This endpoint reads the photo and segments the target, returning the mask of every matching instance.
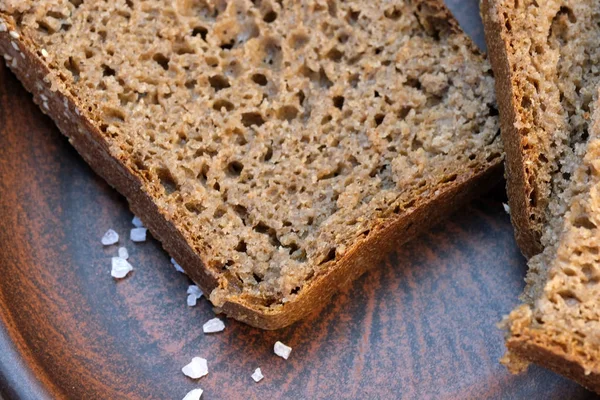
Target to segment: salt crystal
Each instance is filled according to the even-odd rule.
[[[202,396],[203,390],[199,388],[195,389],[194,389],[186,394],[186,396],[182,399],[185,400],[200,400],[201,396]]]
[[[187,305],[191,307],[195,306],[197,304],[197,300],[203,295],[203,293],[199,287],[195,285],[191,285],[188,287],[187,294],[188,294],[187,299]]]
[[[126,260],[122,258],[118,257],[112,257],[112,263],[111,276],[117,279],[121,279],[125,277],[129,272],[133,270],[133,268],[130,263]]]
[[[7,31],[7,27],[5,23],[4,22],[0,22],[0,32],[5,32]]]
[[[41,49],[41,54],[44,58],[48,58],[49,56],[49,54],[46,49]]]
[[[203,294],[202,290],[196,285],[190,285],[187,290],[187,294],[195,295],[198,298],[200,298]]]
[[[287,360],[292,350],[292,348],[286,345],[279,341],[277,341],[274,346],[274,350],[275,354]]]
[[[18,51],[19,51],[19,48],[16,42],[12,41],[11,40],[11,44],[14,49]]]
[[[504,209],[506,213],[510,215],[510,208],[508,204],[504,203],[502,203]]]
[[[196,306],[198,298],[194,295],[193,294],[189,294],[187,297],[187,304],[189,307],[193,307]]]
[[[254,381],[257,382],[261,381],[264,377],[260,368],[257,368],[251,376]]]
[[[132,220],[132,223],[135,227],[140,228],[144,227],[144,225],[140,218],[136,216],[134,216]]]
[[[187,376],[193,379],[198,379],[208,374],[207,360],[203,358],[199,357],[193,357],[192,361],[188,364],[182,368],[182,372]]]
[[[178,272],[186,274],[185,273],[185,272],[181,266],[180,266],[172,257],[170,261],[174,267]]]
[[[206,333],[214,333],[223,331],[225,328],[223,321],[218,318],[213,318],[205,323],[203,326],[203,332]]]
[[[132,228],[130,234],[130,239],[134,242],[142,242],[146,241],[147,229],[148,228]]]
[[[112,245],[118,242],[119,238],[119,234],[112,229],[109,229],[103,236],[101,240],[102,244],[106,246]]]
[[[20,34],[18,32],[14,31],[10,31],[9,34],[12,38],[17,39],[21,38],[20,37]]]
[[[127,249],[124,247],[120,247],[118,250],[118,256],[123,259],[127,260],[129,258],[129,254]]]

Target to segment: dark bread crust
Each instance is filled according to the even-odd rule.
[[[520,95],[516,91],[517,86],[513,84],[512,68],[508,55],[509,42],[506,38],[508,34],[505,19],[501,12],[494,5],[494,0],[483,0],[481,4],[481,12],[485,30],[485,36],[490,61],[494,74],[497,100],[500,116],[501,133],[506,157],[505,172],[511,220],[515,230],[516,241],[525,257],[529,258],[542,251],[541,238],[541,228],[529,218],[532,213],[528,195],[532,190],[525,168],[525,159],[523,151],[525,132],[515,125],[520,109],[518,99]]]
[[[99,129],[86,115],[86,111],[57,76],[53,75],[43,61],[42,56],[32,51],[35,47],[24,38],[14,39],[6,32],[1,32],[0,37],[0,54],[15,54],[11,42],[17,43],[22,55],[17,56],[18,64],[12,70],[34,96],[34,100],[55,122],[71,143],[96,172],[128,199],[132,211],[141,217],[152,233],[170,254],[177,254],[177,259],[192,279],[197,282],[205,293],[209,293],[219,285],[217,277],[193,244],[157,206],[150,195],[142,190],[142,182],[127,165],[124,160],[112,157]],[[314,277],[292,301],[269,309],[239,296],[235,301],[227,301],[219,310],[234,318],[263,329],[277,329],[288,325],[325,305],[328,299],[341,287],[352,281],[381,260],[387,252],[438,221],[473,196],[490,188],[499,181],[503,157],[497,157],[479,169],[460,176],[454,181],[440,184],[438,194],[427,198],[418,198],[413,207],[403,213],[376,226],[366,237],[359,241],[339,260],[321,275]],[[458,25],[441,1],[421,1],[425,18],[422,23],[445,21],[448,25],[432,26],[432,29],[444,29],[459,30]]]
[[[538,330],[527,330],[528,334],[517,337],[513,336],[505,343],[509,352],[529,362],[535,363],[575,381],[586,388],[600,394],[600,375],[597,371],[592,371],[586,374],[586,369],[581,365],[581,360],[566,353],[560,346],[552,344],[549,338],[544,337],[543,332]]]

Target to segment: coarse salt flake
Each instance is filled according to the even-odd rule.
[[[41,54],[44,58],[48,58],[49,56],[49,54],[46,49],[41,49]]]
[[[187,290],[187,294],[191,294],[197,296],[195,297],[200,298],[203,294],[202,290],[196,285],[189,285],[188,289]]]
[[[198,298],[194,295],[193,294],[189,294],[187,297],[187,305],[190,307],[192,307],[196,306]]]
[[[292,348],[286,345],[279,341],[277,341],[274,346],[274,353],[279,356],[287,360],[292,350]]]
[[[510,215],[510,208],[508,204],[504,203],[502,203],[504,209],[506,213]]]
[[[130,234],[130,239],[134,242],[142,242],[146,241],[147,232],[147,228],[132,228]]]
[[[5,32],[7,31],[7,27],[5,23],[4,22],[0,22],[0,32]]]
[[[175,258],[171,258],[170,262],[171,262],[174,267],[178,272],[186,274],[183,268],[173,259]]]
[[[200,288],[199,288],[195,285],[191,285],[188,287],[187,294],[188,294],[187,299],[187,305],[191,307],[195,306],[197,304],[197,300],[203,295],[203,293]]]
[[[256,369],[252,375],[251,376],[254,381],[258,383],[260,381],[264,378],[264,377],[260,368],[256,368]]]
[[[140,218],[136,216],[134,216],[132,220],[132,224],[136,227],[139,228],[143,228],[144,226],[144,225]]]
[[[126,277],[129,272],[133,270],[132,265],[126,260],[122,258],[118,257],[112,257],[112,263],[111,276],[117,279],[121,279]]]
[[[124,247],[120,247],[118,250],[118,256],[123,259],[127,260],[129,258],[129,254],[127,249]]]
[[[12,41],[11,40],[11,44],[14,49],[18,51],[19,51],[19,48],[16,42]]]
[[[205,323],[203,326],[203,331],[205,334],[208,333],[214,333],[223,331],[225,328],[225,326],[222,320],[218,318],[213,318]]]
[[[208,374],[207,360],[203,358],[199,357],[193,357],[191,362],[182,368],[182,372],[187,376],[193,379],[198,379]]]
[[[20,34],[18,32],[14,31],[10,31],[9,34],[12,38],[17,39],[21,38],[20,37]]]
[[[112,229],[109,229],[103,236],[101,240],[102,244],[106,246],[112,245],[118,242],[119,238],[119,236],[117,232]]]
[[[183,400],[200,400],[201,396],[202,396],[203,390],[199,388],[195,389],[194,389],[187,393]]]

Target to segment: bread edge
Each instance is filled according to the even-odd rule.
[[[33,52],[22,37],[17,39],[10,36],[8,32],[0,32],[0,54],[15,54],[12,43],[16,43],[22,55],[16,55],[18,63],[16,68],[10,68],[33,96],[34,101],[44,113],[50,116],[64,135],[96,173],[126,197],[133,212],[142,217],[153,236],[158,239],[169,254],[176,254],[179,262],[193,281],[197,283],[205,293],[209,293],[219,285],[218,278],[201,258],[201,254],[193,248],[167,215],[163,214],[147,193],[142,190],[142,181],[130,171],[124,161],[113,157],[104,142],[103,135],[85,116],[85,112],[61,81],[52,75],[42,61],[42,55]],[[381,262],[390,250],[410,239],[420,232],[436,223],[477,194],[485,192],[499,182],[503,157],[499,157],[485,168],[462,176],[462,180],[449,183],[434,198],[427,201],[419,199],[413,208],[374,227],[366,238],[360,240],[338,261],[321,275],[314,278],[303,288],[295,299],[275,309],[265,309],[240,299],[236,301],[227,301],[216,311],[256,327],[271,330],[282,328],[325,306],[332,295],[340,288],[355,280],[369,268]],[[434,5],[439,12],[450,14],[437,0],[424,0],[429,5]],[[15,30],[8,22],[8,30]],[[455,24],[452,16],[450,23]]]
[[[600,394],[600,373],[597,371],[592,371],[587,375],[585,368],[577,358],[565,353],[563,349],[558,346],[554,346],[540,343],[551,343],[542,332],[530,332],[529,334],[520,336],[512,336],[506,341],[506,345],[509,352],[529,362],[532,362],[575,381],[586,388]]]
[[[505,154],[505,172],[510,213],[517,243],[525,257],[529,259],[542,251],[541,236],[533,227],[530,219],[527,176],[525,170],[525,160],[523,156],[523,141],[524,133],[515,125],[519,111],[519,107],[515,101],[515,95],[511,77],[511,67],[507,48],[505,20],[497,6],[498,0],[481,0],[481,12],[489,58],[495,78],[496,97],[499,109],[501,132]]]

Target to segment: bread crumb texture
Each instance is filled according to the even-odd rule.
[[[127,164],[167,218],[172,219],[222,283],[209,297],[220,306],[231,296],[242,296],[265,308],[292,300],[310,279],[328,270],[374,228],[412,209],[420,198],[432,198],[442,189],[491,166],[502,157],[492,75],[488,64],[437,1],[211,1],[207,0],[145,1],[121,0],[109,2],[72,0],[2,1],[0,7],[23,36],[48,56],[39,58],[70,88],[83,113],[99,127],[112,155]]]
[[[502,360],[514,371],[522,371],[534,345],[581,365],[585,374],[599,371],[600,348],[600,228],[600,114],[597,106],[598,94],[600,50],[596,44],[600,33],[600,3],[593,1],[547,1],[542,8],[533,1],[503,2],[499,9],[510,36],[510,59],[513,69],[513,86],[517,88],[522,112],[517,123],[526,133],[523,148],[531,181],[531,204],[539,208],[533,215],[541,225],[544,251],[530,259],[526,290],[523,299],[526,303],[513,311],[505,322],[509,351],[512,344],[519,343],[518,355],[509,354]]]

